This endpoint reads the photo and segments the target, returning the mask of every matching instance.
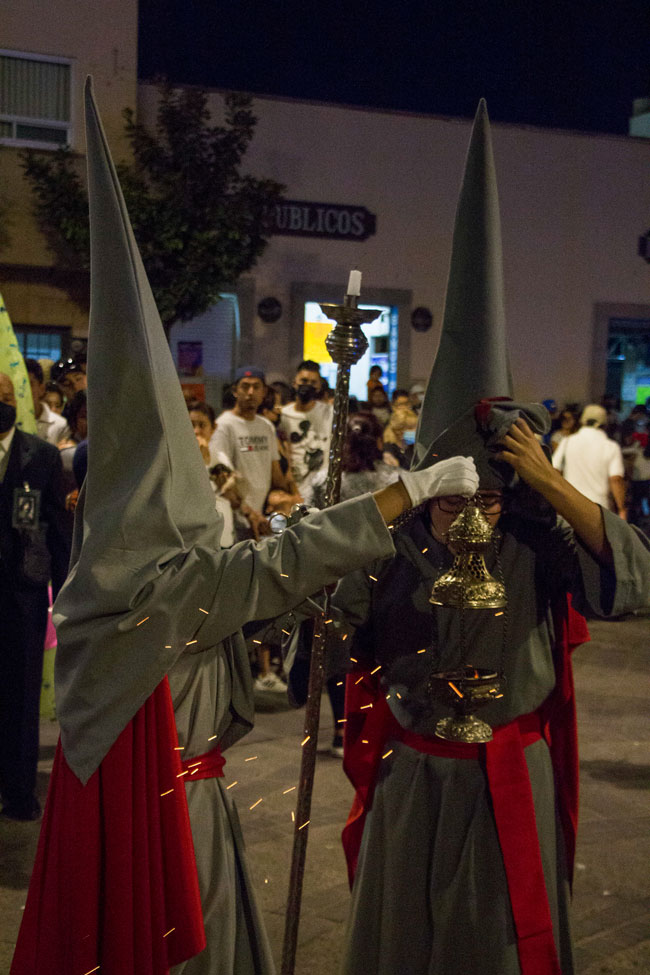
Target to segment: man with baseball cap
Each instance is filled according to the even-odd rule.
[[[577,433],[563,439],[553,456],[553,466],[563,474],[567,481],[588,498],[606,508],[610,508],[610,494],[613,499],[618,514],[626,520],[624,469],[621,448],[616,442],[608,438],[603,428],[607,422],[607,410],[598,404],[589,404],[583,410],[580,421],[581,426]]]

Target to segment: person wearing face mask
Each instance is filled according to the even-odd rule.
[[[299,489],[313,472],[326,465],[328,456],[332,422],[332,407],[318,399],[322,384],[322,380],[318,364],[312,360],[304,360],[299,365],[294,379],[295,401],[283,407],[280,422],[280,429],[284,431],[289,442],[291,451],[291,473]]]
[[[24,433],[16,427],[16,398],[11,378],[0,372],[0,626],[2,633],[0,648],[0,793],[3,816],[18,820],[34,820],[40,817],[40,806],[35,794],[39,731],[39,707],[44,643],[48,614],[48,583],[51,578],[54,597],[66,578],[70,547],[64,530],[66,519],[62,464],[57,448],[34,435]]]

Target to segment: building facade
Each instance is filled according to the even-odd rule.
[[[392,386],[427,378],[439,336],[456,205],[471,121],[356,108],[285,99],[255,97],[254,109],[259,121],[245,165],[256,175],[273,178],[286,185],[286,202],[274,216],[276,230],[258,266],[229,288],[224,301],[198,320],[172,329],[171,346],[184,379],[217,403],[219,391],[239,363],[262,363],[273,377],[290,377],[299,358],[318,357],[328,325],[319,303],[341,301],[351,267],[363,271],[362,302],[380,308],[382,314],[370,331],[369,362],[378,362]],[[636,251],[650,219],[650,139],[494,124],[493,137],[501,204],[507,316],[516,393],[526,398],[586,401],[618,389],[629,403],[650,385],[650,266]],[[5,10],[4,55],[14,73],[20,59],[67,65],[68,108],[47,109],[69,118],[39,118],[40,104],[2,102],[0,113],[0,161],[4,196],[10,205],[11,246],[0,255],[0,286],[15,326],[44,334],[49,330],[69,337],[86,335],[87,305],[69,296],[74,290],[31,219],[29,193],[17,160],[19,144],[33,144],[40,124],[55,141],[65,129],[76,152],[83,153],[81,98],[84,76],[91,73],[114,158],[126,156],[121,111],[136,104],[140,122],[155,118],[156,88],[136,79],[137,0],[89,0],[84,4],[57,0],[58,16],[47,18],[43,1],[27,0]],[[217,120],[223,107],[220,92],[211,92],[210,105]],[[45,67],[50,87],[57,70]]]

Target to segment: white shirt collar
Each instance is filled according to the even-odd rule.
[[[9,453],[16,429],[15,424],[11,429],[8,435],[4,439],[0,440],[0,450],[5,454]]]

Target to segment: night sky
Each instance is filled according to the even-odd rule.
[[[650,2],[646,0],[473,0],[399,0],[395,2],[319,0],[140,0],[139,71],[142,80],[162,74],[177,82],[349,104],[466,117],[473,116],[478,99],[485,95],[492,120],[602,132],[626,133],[634,97],[650,96]]]

